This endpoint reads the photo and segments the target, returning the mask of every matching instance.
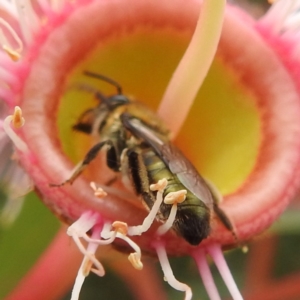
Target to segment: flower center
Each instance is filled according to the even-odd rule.
[[[121,85],[125,94],[130,95],[156,109],[169,79],[190,39],[198,13],[189,7],[181,12],[184,18],[178,18],[178,12],[165,1],[158,8],[149,2],[140,2],[135,6],[126,6],[116,10],[115,6],[124,2],[105,3],[94,1],[85,5],[79,10],[63,15],[67,19],[52,29],[35,54],[31,54],[32,63],[27,75],[21,103],[26,121],[22,136],[37,157],[26,166],[27,161],[21,161],[32,174],[39,189],[57,213],[76,221],[85,209],[100,211],[104,218],[139,224],[142,218],[140,202],[125,196],[128,203],[113,196],[104,201],[95,199],[89,185],[89,180],[104,184],[111,179],[104,164],[96,162],[87,167],[91,171],[77,179],[73,186],[53,189],[49,187],[49,183],[59,183],[69,178],[72,166],[70,159],[75,163],[82,159],[94,140],[90,137],[71,130],[83,111],[97,105],[93,95],[79,85],[92,86],[106,95],[117,93],[110,85],[82,75],[84,70],[95,72],[111,77]],[[263,206],[262,199],[269,199],[274,210],[280,210],[271,202],[279,200],[272,194],[274,184],[282,192],[291,178],[281,178],[279,182],[275,173],[285,172],[291,155],[297,161],[295,153],[296,145],[292,137],[297,129],[294,123],[298,118],[298,95],[289,76],[275,55],[252,28],[229,10],[226,16],[218,53],[208,76],[175,143],[191,160],[202,175],[215,184],[227,196],[222,205],[223,209],[230,206],[235,225],[246,224],[242,234],[249,234],[248,226],[257,215],[257,211],[266,212],[268,203]],[[249,197],[258,201],[249,214],[245,214],[244,207],[250,204]],[[289,118],[289,122],[280,117],[283,106]],[[267,225],[258,218],[256,230]],[[288,95],[282,103],[282,95],[288,91]],[[232,235],[228,231],[227,238],[232,242]],[[280,154],[280,160],[270,161]],[[275,213],[268,217],[268,222],[274,217]],[[29,170],[37,165],[39,169]],[[293,178],[293,169],[289,174]],[[129,213],[124,217],[123,211]],[[220,237],[225,233],[221,230]]]
[[[169,29],[159,30],[144,28],[116,37],[111,37],[99,43],[86,59],[77,66],[69,79],[68,84],[71,88],[64,94],[58,117],[58,125],[64,149],[76,164],[82,158],[94,141],[85,135],[72,131],[72,126],[83,111],[97,105],[93,95],[85,90],[80,90],[76,85],[84,84],[92,86],[104,93],[110,94],[115,92],[113,88],[105,83],[94,80],[83,75],[83,69],[107,75],[120,83],[126,93],[143,102],[155,110],[158,104],[165,87],[188,42],[188,35],[181,32],[175,32]],[[260,121],[253,95],[246,93],[226,64],[223,60],[217,57],[198,96],[186,122],[175,142],[193,162],[201,174],[216,184],[223,194],[228,194],[241,185],[253,168],[257,156],[260,140]]]

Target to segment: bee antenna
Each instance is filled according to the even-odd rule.
[[[88,71],[84,71],[83,73],[87,76],[99,79],[108,83],[112,85],[117,89],[117,93],[120,95],[124,94],[123,93],[122,90],[122,87],[115,81],[110,78],[100,74]]]

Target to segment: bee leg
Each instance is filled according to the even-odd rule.
[[[227,229],[231,232],[236,241],[238,241],[237,235],[236,234],[235,229],[231,221],[227,215],[219,206],[219,204],[222,200],[222,196],[216,187],[212,182],[205,179],[206,182],[210,188],[211,193],[213,198],[213,209],[215,213],[219,219],[225,227]]]
[[[134,187],[136,193],[142,197],[150,210],[156,200],[156,198],[150,189],[150,184],[146,167],[143,161],[142,155],[134,149],[126,150],[126,154],[122,162],[122,171],[124,175],[125,171],[129,176]],[[126,166],[124,171],[123,166]],[[128,169],[128,173],[126,172]]]
[[[59,184],[50,184],[51,187],[58,187],[62,186],[66,184],[72,184],[76,178],[80,175],[89,163],[96,158],[97,155],[102,148],[102,147],[106,145],[110,145],[112,143],[109,141],[105,141],[98,143],[91,148],[87,153],[83,161],[79,162],[75,168],[74,172],[73,173],[70,178],[69,178],[65,181]]]
[[[216,202],[213,203],[213,208],[215,213],[226,228],[227,229],[232,232],[232,234],[236,240],[237,238],[237,237],[232,223],[224,211],[220,208]]]

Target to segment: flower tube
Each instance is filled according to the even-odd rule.
[[[199,1],[162,1],[158,3],[151,1],[103,1],[80,1],[56,4],[46,1],[3,4],[1,41],[4,52],[1,56],[1,77],[3,81],[0,91],[5,105],[3,109],[3,128],[15,146],[18,162],[25,171],[43,201],[60,219],[68,224],[82,224],[82,228],[75,233],[75,239],[84,238],[90,245],[101,244],[102,240],[114,237],[113,242],[118,246],[127,242],[140,259],[140,249],[158,253],[165,271],[169,268],[165,253],[198,257],[197,253],[210,254],[220,267],[221,274],[228,274],[220,257],[221,247],[232,247],[243,243],[264,230],[273,223],[291,200],[299,183],[300,112],[299,85],[295,76],[299,63],[293,54],[298,45],[288,36],[283,38],[270,31],[268,18],[257,23],[239,10],[228,6],[223,19],[222,4],[218,9],[219,14],[211,14],[213,22],[197,23],[207,27],[198,33],[202,40],[204,52],[200,60],[210,62],[215,53],[218,36],[220,40],[211,68],[194,102],[192,98],[205,76],[209,63],[204,66],[202,79],[195,84],[184,75],[190,66],[203,66],[196,62],[202,47],[191,52],[189,64],[184,57],[181,62],[182,71],[175,72],[164,99],[163,92],[193,34],[200,11],[200,20],[209,20],[210,13],[205,0],[201,10]],[[114,93],[110,87],[84,75],[84,71],[104,74],[120,84],[125,94],[131,94],[155,110],[163,97],[159,115],[175,134],[174,143],[181,149],[209,184],[216,195],[220,194],[220,206],[233,225],[233,231],[226,229],[217,217],[212,213],[211,234],[195,248],[170,230],[158,238],[157,231],[160,225],[157,221],[145,232],[130,239],[118,229],[108,228],[95,239],[94,230],[120,220],[132,227],[141,224],[148,214],[140,202],[115,176],[101,157],[86,167],[86,171],[71,185],[55,186],[70,178],[74,167],[97,141],[97,135],[87,136],[73,131],[72,127],[85,110],[95,107],[95,90],[105,95]],[[99,189],[90,187],[90,182],[96,182],[108,195],[99,197]],[[209,48],[204,47],[208,35],[216,38]],[[25,117],[25,124],[19,129],[16,120]],[[88,252],[89,246],[83,252],[89,262],[93,261]],[[235,288],[230,288],[235,299],[241,299]],[[178,82],[183,82],[179,92],[173,92]],[[93,218],[81,223],[88,211]],[[87,233],[93,231],[93,240],[88,240]],[[2,142],[7,144],[7,137],[3,135]],[[187,300],[192,296],[186,288]],[[190,49],[196,49],[197,45],[190,44]],[[190,74],[198,73],[195,67]],[[183,99],[186,88],[187,101]],[[215,28],[210,28],[210,24],[217,24]],[[282,49],[288,49],[283,57]]]

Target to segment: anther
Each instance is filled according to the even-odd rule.
[[[115,231],[120,233],[124,235],[127,235],[128,231],[128,227],[127,223],[119,221],[116,221],[112,223],[112,227],[114,230]]]
[[[143,268],[143,264],[140,259],[140,255],[137,253],[131,253],[128,257],[128,259],[134,268],[138,270],[142,270]]]
[[[0,18],[0,25],[1,25],[7,29],[7,30],[11,35],[11,36],[15,41],[18,46],[19,47],[15,49],[14,50],[12,46],[10,46],[8,41],[2,29],[0,29],[0,43],[2,46],[2,48],[14,62],[20,59],[21,55],[20,53],[23,51],[23,45],[22,41],[9,23],[4,20],[5,19]]]
[[[153,191],[158,191],[162,192],[166,187],[168,183],[167,179],[163,178],[164,179],[159,180],[157,183],[153,184],[150,185],[150,190]]]
[[[247,245],[243,245],[241,248],[241,249],[244,254],[248,253],[249,249]]]
[[[19,150],[23,152],[27,152],[28,148],[24,141],[13,131],[10,124],[12,124],[14,128],[19,128],[23,126],[25,122],[24,118],[22,116],[22,111],[20,107],[16,106],[13,114],[6,117],[3,123],[3,128],[5,132]]]
[[[182,203],[186,198],[187,190],[178,190],[180,191],[172,192],[168,193],[164,199],[164,203],[167,204],[173,204]]]
[[[90,182],[90,185],[91,187],[94,191],[94,195],[99,198],[103,198],[103,197],[107,196],[107,194],[101,187],[97,187],[95,182]]]
[[[166,233],[173,225],[176,217],[177,211],[177,205],[178,203],[182,203],[186,198],[187,191],[185,190],[179,190],[181,191],[172,192],[168,193],[164,199],[164,203],[167,204],[172,204],[172,207],[169,214],[168,218],[165,223],[158,228],[156,233],[159,237],[160,236]]]
[[[150,185],[150,189],[153,191],[157,191],[156,200],[150,211],[148,215],[144,220],[142,224],[143,225],[133,226],[129,227],[129,235],[140,235],[148,230],[152,224],[160,208],[160,206],[163,200],[163,192],[169,182],[165,178],[160,180],[155,184]]]
[[[16,106],[14,110],[14,112],[12,116],[12,121],[11,121],[13,126],[16,128],[20,128],[24,125],[25,121],[25,120],[22,115],[22,111],[20,107],[18,106]]]
[[[12,61],[16,61],[15,62],[19,60],[21,56],[20,53],[12,49],[6,45],[3,45],[2,48],[12,60]]]

